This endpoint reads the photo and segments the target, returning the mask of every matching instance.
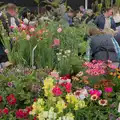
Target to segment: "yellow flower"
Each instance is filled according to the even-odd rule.
[[[71,94],[67,94],[66,97],[67,102],[73,104],[79,103],[77,102],[80,100],[77,99],[75,95]]]
[[[57,110],[58,108],[58,113],[64,112],[63,111],[66,107],[65,102],[63,100],[59,100],[56,105]]]
[[[77,109],[82,108],[86,107],[85,102],[82,100],[79,101],[79,102],[75,104],[74,110],[79,110]]]
[[[52,94],[53,82],[54,80],[51,78],[46,78],[44,81],[44,87],[43,87],[45,94],[45,96],[50,96],[54,94]]]
[[[33,108],[31,112],[29,113],[32,115],[38,114],[39,113],[43,111],[44,109],[44,103],[43,99],[38,99],[38,101],[33,103],[32,108]]]

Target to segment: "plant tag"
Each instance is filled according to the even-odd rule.
[[[120,104],[119,102],[118,109],[119,114],[120,112]]]

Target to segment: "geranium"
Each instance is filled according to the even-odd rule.
[[[70,83],[66,83],[65,86],[66,92],[69,93],[71,92],[72,84]]]
[[[61,89],[57,86],[55,86],[52,91],[55,96],[60,96],[62,93]]]
[[[0,101],[1,103],[3,99],[1,95],[0,97]]]
[[[23,110],[21,109],[20,109],[16,111],[16,118],[21,119],[25,118],[25,114]]]
[[[106,106],[108,102],[107,100],[102,99],[97,102],[102,106]]]
[[[106,87],[104,90],[106,91],[104,92],[110,93],[114,90],[110,87]]]
[[[7,96],[7,100],[10,105],[15,105],[16,103],[16,99],[14,95],[15,94],[9,94],[11,95]]]
[[[4,108],[2,111],[3,114],[7,115],[9,113],[9,109],[8,108]]]

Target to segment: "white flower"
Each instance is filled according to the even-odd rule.
[[[63,58],[66,58],[68,56],[63,55]]]

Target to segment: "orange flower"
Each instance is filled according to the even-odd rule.
[[[99,84],[95,84],[94,87],[94,89],[96,89],[100,88],[100,85]]]
[[[118,79],[120,79],[120,75],[119,74]]]
[[[107,100],[102,99],[97,102],[102,106],[106,106],[108,102]]]
[[[98,98],[99,97],[95,94],[91,96],[91,100],[94,101],[96,101]]]
[[[89,83],[89,81],[87,80],[83,80],[84,84],[88,85]]]

